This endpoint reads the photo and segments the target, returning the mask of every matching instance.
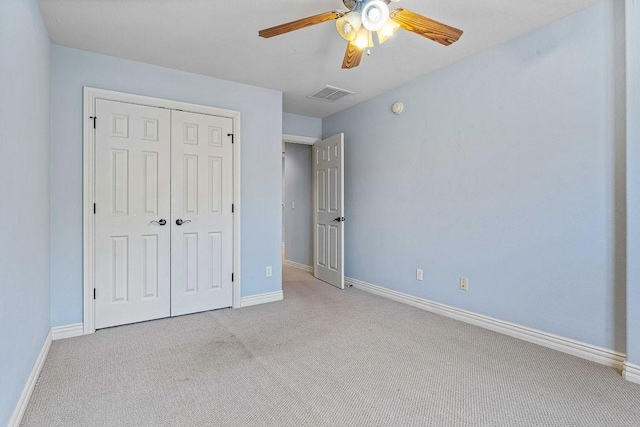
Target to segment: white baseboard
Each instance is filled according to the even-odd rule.
[[[247,307],[267,303],[279,301],[283,300],[283,290],[274,292],[255,295],[250,296],[241,298],[241,307]]]
[[[299,263],[287,260],[284,260],[284,264],[288,266],[292,267],[308,272],[313,273],[313,267]]]
[[[33,391],[36,385],[39,376],[49,351],[52,340],[52,334],[50,330],[46,337],[40,352],[37,358],[25,385],[22,393],[11,417],[8,424],[8,427],[19,427]]]
[[[640,365],[637,365],[627,362],[624,363],[623,377],[628,381],[635,383],[640,384]]]
[[[52,339],[56,340],[80,336],[84,334],[84,330],[83,323],[74,323],[76,324],[71,324],[54,327],[51,328],[52,335]]]
[[[625,355],[617,352],[570,339],[486,316],[428,300],[361,281],[356,279],[345,277],[345,284],[378,295],[428,311],[507,335],[601,364],[623,370]],[[640,379],[640,370],[631,372],[629,376]]]

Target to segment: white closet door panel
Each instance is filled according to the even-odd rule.
[[[170,114],[169,110],[98,99],[96,103],[95,194],[96,207],[95,222],[95,328],[101,328],[170,316]],[[157,221],[164,219],[168,222],[162,227]]]
[[[233,224],[233,166],[232,119],[178,111],[172,111],[172,140],[171,225],[172,241],[171,274],[172,280],[171,315],[174,316],[232,306]],[[185,221],[179,226],[178,221]]]

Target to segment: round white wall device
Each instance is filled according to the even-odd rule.
[[[402,113],[404,109],[404,106],[402,102],[397,102],[393,104],[391,109],[394,114],[398,115]]]

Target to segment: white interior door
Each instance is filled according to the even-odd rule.
[[[171,195],[171,315],[174,316],[232,306],[233,224],[233,176],[232,119],[172,110],[172,141],[171,158],[172,170]]]
[[[170,316],[170,309],[170,114],[169,110],[103,100],[96,100],[95,179],[95,328],[101,328]]]
[[[343,172],[344,168],[344,135],[340,134],[313,144],[313,178],[314,196],[313,200],[314,214],[314,276],[319,279],[344,290],[344,200],[343,196],[344,190]]]

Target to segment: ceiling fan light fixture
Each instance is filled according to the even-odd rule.
[[[390,11],[386,3],[381,0],[372,0],[363,6],[361,13],[362,24],[368,31],[377,31],[383,28],[383,27],[389,20]]]
[[[362,25],[361,17],[359,13],[355,12],[349,12],[342,17],[336,20],[336,27],[338,32],[345,40],[349,41],[353,41],[356,39],[358,32]]]
[[[403,8],[397,8],[390,12],[388,4],[400,0],[342,0],[349,11],[336,10],[310,16],[257,31],[261,38],[269,38],[285,34],[329,21],[334,21],[338,32],[347,42],[347,47],[342,64],[342,69],[352,69],[360,65],[363,53],[371,54],[369,48],[374,46],[373,32],[377,33],[378,42],[382,44],[400,28],[447,46],[458,41],[462,35],[464,31],[446,25],[427,17]]]

